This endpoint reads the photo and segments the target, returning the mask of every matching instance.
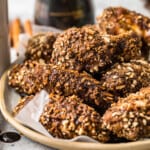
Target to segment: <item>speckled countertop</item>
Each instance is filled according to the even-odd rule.
[[[144,9],[144,3],[142,3],[146,0],[104,0],[93,0],[94,2],[95,12],[95,16],[96,16],[105,8],[111,5],[112,6],[123,6],[142,13],[148,16],[150,16],[150,10],[146,9]],[[9,15],[10,19],[17,18],[15,17],[19,17],[23,20],[28,19],[33,19],[34,5],[35,0],[27,0],[23,1],[19,0],[8,0],[9,6]],[[28,139],[23,136],[22,136],[21,140],[17,142],[9,144],[1,143],[0,141],[0,150],[28,150],[26,149],[35,150],[53,150],[53,149],[39,144],[34,142],[29,139]],[[5,122],[0,112],[0,129],[2,132],[9,131],[15,131],[15,130],[12,126]],[[12,59],[14,60],[14,55],[12,55],[13,57]]]

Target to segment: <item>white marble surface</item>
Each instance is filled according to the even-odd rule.
[[[46,146],[44,146],[38,143],[32,141],[23,136],[21,136],[21,140],[17,141],[18,142],[7,144],[9,143],[4,143],[0,142],[0,150],[56,150]],[[5,122],[0,113],[0,130],[2,130],[2,132],[9,131],[13,131],[17,132],[12,126]]]
[[[141,12],[148,16],[150,16],[150,10],[144,10],[144,5],[142,2],[145,0],[92,0],[94,1],[95,13],[96,16],[105,8],[111,5],[112,6],[123,6],[139,12]],[[19,17],[24,21],[25,19],[29,19],[33,20],[34,6],[34,4],[35,0],[8,0],[9,4],[9,18],[12,19],[18,17]],[[35,150],[52,150],[52,149],[34,142],[22,136],[21,140],[18,142],[10,144],[5,144],[0,142],[0,150],[28,150],[26,149]],[[12,131],[16,130],[7,123],[4,120],[1,116],[1,113],[0,115],[0,130],[5,131]],[[12,55],[14,56],[15,55],[14,51],[12,51]],[[13,58],[14,60],[14,57]]]

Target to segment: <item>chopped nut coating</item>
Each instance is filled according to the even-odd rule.
[[[101,84],[101,88],[105,91],[107,91],[116,97],[116,101],[118,97],[125,97],[131,93],[136,92],[140,89],[140,88],[149,86],[150,84],[150,65],[147,61],[141,60],[132,60],[131,62],[127,63],[116,64],[109,70],[104,74],[100,80]]]
[[[103,92],[101,92],[101,87],[100,82],[94,79],[88,75],[84,73],[78,73],[77,71],[65,69],[61,69],[60,67],[53,67],[53,68],[49,77],[49,81],[47,87],[48,92],[50,93],[50,92],[65,96],[77,95],[77,96],[85,101],[83,102],[93,107],[97,106],[102,111],[104,110],[107,105],[107,104],[103,99]],[[105,95],[105,97],[111,97],[111,95]]]
[[[51,54],[53,50],[53,43],[55,42],[57,35],[56,33],[48,32],[49,33],[44,33],[38,34],[34,36],[29,39],[28,44],[26,50],[26,55],[27,59],[37,60],[42,59],[46,62],[49,62],[51,57]]]
[[[101,31],[105,33],[115,35],[129,31],[133,31],[137,33],[138,35],[142,37],[144,46],[143,49],[143,54],[144,52],[146,56],[148,54],[147,49],[149,50],[150,48],[150,18],[147,17],[139,13],[134,12],[136,11],[131,11],[125,8],[121,7],[107,7],[109,8],[105,9],[101,15],[97,17],[97,20]],[[148,44],[149,48],[146,48],[147,46]]]
[[[74,95],[69,97],[61,97],[57,95],[53,96],[51,94],[50,98],[50,102],[45,106],[42,114],[40,117],[40,121],[43,126],[47,129],[49,133],[58,138],[70,139],[81,135],[86,135],[92,138],[101,142],[107,142],[109,139],[109,133],[105,129],[101,128],[102,123],[101,120],[101,116],[92,108],[85,104],[81,103],[82,100],[75,96]]]
[[[139,92],[138,92],[134,94],[130,94],[129,96],[125,98],[121,98],[118,102],[113,104],[106,112],[103,117],[103,124],[105,128],[111,131],[119,137],[123,137],[129,140],[137,140],[141,138],[143,138],[150,137],[150,87],[149,87],[141,89]]]
[[[81,28],[72,28],[65,31],[57,37],[57,38],[53,46],[54,48],[52,55],[51,63],[61,66],[65,67],[67,69],[71,69],[81,71],[85,71],[89,72],[93,74],[97,73],[101,73],[107,66],[112,64],[113,62],[120,61],[128,61],[133,58],[141,57],[141,53],[140,49],[142,45],[141,40],[135,33],[129,32],[126,33],[121,35],[115,36],[105,35],[103,34],[101,35],[95,26],[88,25],[90,26],[85,26]]]
[[[79,98],[84,99],[84,103],[85,103],[96,108],[101,112],[104,112],[107,107],[112,103],[113,99],[113,95],[101,90],[101,86],[100,82],[94,79],[86,73],[80,73],[77,71],[65,69],[60,68],[62,67],[52,65],[50,64],[42,64],[38,62],[34,61],[28,61],[23,64],[19,64],[13,67],[9,74],[8,78],[9,80],[9,85],[10,85],[16,89],[19,93],[24,93],[28,95],[33,94],[34,94],[44,88],[50,93],[51,92],[60,95],[66,96],[77,95]]]
[[[34,94],[42,89],[46,86],[48,82],[48,78],[50,73],[48,67],[50,66],[45,65],[45,64],[34,61],[29,60],[21,64],[14,65],[10,72],[9,71],[8,78],[8,84],[15,88],[18,92],[22,94],[23,93],[30,95],[30,94]]]

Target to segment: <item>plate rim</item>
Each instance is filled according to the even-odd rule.
[[[5,90],[6,85],[5,84],[7,77],[8,71],[11,69],[9,69],[5,71],[0,80],[0,109],[2,114],[8,123],[9,123],[15,128],[22,134],[32,140],[38,142],[47,146],[53,147],[58,149],[71,150],[69,149],[76,150],[98,150],[125,150],[129,149],[136,148],[136,150],[140,150],[141,148],[147,149],[149,146],[150,148],[150,140],[140,141],[131,142],[127,143],[122,143],[116,144],[118,143],[113,144],[97,143],[78,142],[71,141],[67,141],[60,139],[53,139],[39,133],[23,125],[16,120],[14,118],[8,110],[5,102],[6,100],[4,96]]]

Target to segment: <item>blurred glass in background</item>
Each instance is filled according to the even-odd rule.
[[[111,6],[122,6],[135,11],[140,12],[147,16],[150,16],[150,10],[148,6],[150,6],[150,0],[90,0],[93,1],[94,8],[94,12],[95,16],[97,16],[102,12],[104,8]],[[21,18],[24,22],[25,19],[29,19],[33,21],[34,20],[34,16],[35,0],[8,0],[9,6],[9,14],[10,20],[15,19],[17,17]],[[81,0],[79,1],[83,1],[85,0]],[[48,1],[50,0],[46,0]]]
[[[36,0],[35,6],[34,17],[34,23],[38,25],[52,26],[61,29],[65,29],[74,26],[80,27],[86,24],[94,24],[94,17],[93,4],[93,0]]]

